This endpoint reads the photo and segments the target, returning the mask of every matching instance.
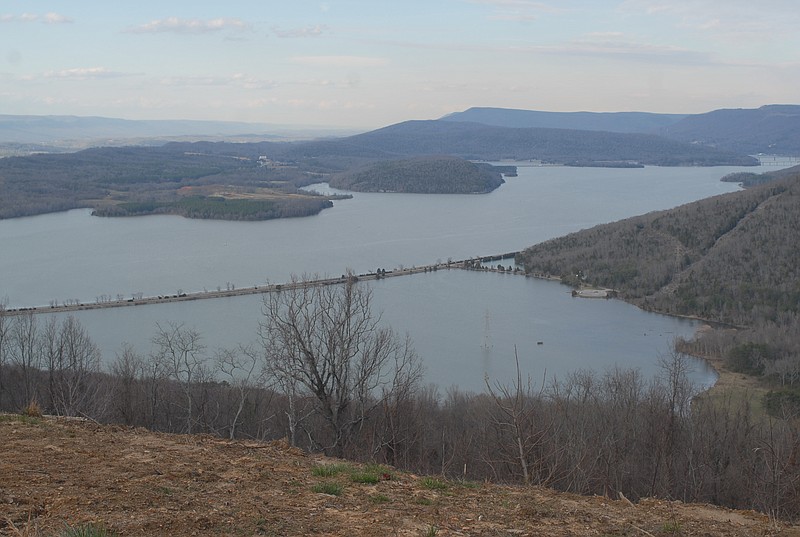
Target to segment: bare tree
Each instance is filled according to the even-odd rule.
[[[369,287],[357,284],[354,277],[350,276],[340,285],[314,285],[306,278],[300,280],[296,278],[283,290],[266,295],[263,300],[263,319],[260,324],[260,333],[264,347],[267,371],[285,387],[313,395],[316,411],[326,422],[329,435],[326,439],[315,438],[315,442],[329,453],[341,456],[371,411],[399,389],[398,384],[415,382],[419,374],[418,359],[408,339],[398,338],[392,330],[381,326],[381,315],[372,312],[372,293]]]
[[[261,360],[260,355],[251,346],[240,346],[236,349],[220,349],[216,355],[217,370],[230,379],[230,384],[235,391],[236,399],[236,406],[230,419],[229,430],[229,438],[234,439],[238,423],[248,398],[261,381],[259,367]]]
[[[195,383],[206,378],[205,364],[207,360],[205,353],[206,348],[202,343],[200,334],[195,329],[187,329],[181,324],[170,322],[165,327],[157,323],[157,332],[153,339],[153,343],[157,346],[155,361],[159,363],[168,376],[180,385],[185,402],[185,410],[186,419],[185,431],[191,435],[196,420],[194,413],[194,399]]]
[[[113,401],[116,418],[128,425],[138,424],[143,417],[137,410],[143,397],[142,389],[145,372],[145,364],[143,358],[137,354],[132,345],[125,343],[122,347],[122,352],[118,353],[111,367],[115,388],[115,396]],[[147,423],[141,420],[141,424]]]
[[[54,412],[59,415],[74,416],[92,414],[96,419],[104,413],[105,407],[97,377],[100,370],[100,352],[83,327],[73,316],[68,316],[58,329],[55,322],[47,324],[43,333],[44,340],[41,346],[47,355],[50,377],[49,390]]]
[[[4,298],[0,300],[0,411],[5,407],[3,405],[5,390],[6,392],[4,378],[5,366],[9,352],[9,341],[11,333],[11,325],[10,318],[7,314],[7,299]]]
[[[38,324],[32,312],[27,312],[22,315],[16,317],[11,328],[11,338],[9,352],[10,363],[14,365],[20,373],[22,378],[22,391],[23,401],[17,401],[17,404],[26,404],[36,400],[36,391],[35,376],[41,364],[40,342],[38,336]]]
[[[512,441],[509,458],[518,464],[522,473],[523,481],[526,485],[531,483],[530,461],[531,455],[538,443],[541,433],[536,430],[534,419],[534,405],[538,397],[534,392],[530,376],[523,382],[516,346],[514,353],[516,369],[516,378],[512,386],[498,383],[493,387],[490,383],[487,375],[485,382],[487,390],[495,404],[498,413],[493,413],[489,419],[493,425],[501,430],[510,433]],[[508,446],[502,444],[500,452],[508,451]]]

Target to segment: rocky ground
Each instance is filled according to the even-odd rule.
[[[64,530],[90,524],[122,536],[147,535],[191,536],[195,535],[462,536],[696,536],[800,536],[800,527],[774,523],[762,514],[651,499],[632,504],[626,500],[570,495],[542,488],[456,482],[404,473],[384,467],[358,465],[305,453],[279,442],[228,441],[208,436],[170,435],[116,426],[103,426],[87,421],[0,415],[0,535],[37,536],[63,535]]]

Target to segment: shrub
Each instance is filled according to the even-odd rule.
[[[41,408],[35,400],[31,400],[26,407],[22,408],[21,415],[29,417],[41,418],[43,415]]]

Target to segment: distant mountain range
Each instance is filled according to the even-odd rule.
[[[292,127],[272,124],[220,121],[172,120],[133,120],[99,117],[15,115],[0,115],[0,144],[56,146],[72,149],[96,146],[110,146],[135,143],[142,145],[159,145],[174,139],[200,139],[207,140],[236,138],[251,139],[305,139],[333,135],[341,136],[353,132],[342,129],[329,129],[306,127]]]
[[[679,122],[688,115],[633,112],[598,113],[592,112],[556,112],[495,108],[475,107],[462,112],[450,114],[441,118],[442,121],[479,123],[493,126],[517,128],[548,128],[626,133],[639,133],[656,134],[662,129]]]
[[[615,114],[534,112],[521,110],[473,109],[438,120],[408,121],[353,136],[292,140],[277,135],[266,125],[230,122],[175,121],[132,121],[115,119],[54,116],[0,116],[0,156],[18,156],[0,159],[0,219],[86,206],[119,190],[119,184],[127,184],[124,202],[141,202],[144,195],[164,194],[188,185],[230,184],[276,188],[285,183],[298,188],[328,174],[351,174],[372,168],[388,174],[386,166],[375,166],[382,161],[392,161],[392,184],[377,183],[366,188],[397,191],[486,191],[497,186],[467,184],[467,175],[461,174],[464,184],[436,184],[420,179],[447,169],[447,177],[459,175],[451,161],[426,157],[453,157],[475,161],[533,161],[557,165],[622,167],[651,165],[668,166],[757,166],[758,160],[747,154],[764,153],[800,155],[800,106],[772,106],[751,110],[722,110],[694,116],[624,113]],[[33,155],[37,153],[67,152],[98,145],[123,147],[96,148],[62,155]],[[174,203],[173,198],[155,201]],[[138,185],[133,194],[130,185]]]
[[[310,171],[334,173],[373,161],[435,156],[453,156],[471,160],[499,160],[540,161],[544,163],[585,166],[614,166],[627,167],[632,165],[692,166],[737,165],[758,165],[757,158],[696,144],[677,141],[650,134],[538,128],[515,128],[451,121],[428,120],[424,121],[407,121],[365,133],[347,137],[287,143],[264,142],[256,144],[203,143],[193,146],[189,144],[172,144],[170,149],[251,158],[263,155],[275,160],[297,164]]]
[[[756,109],[721,109],[702,114],[666,114],[639,112],[557,112],[481,107],[477,107],[445,116],[434,122],[403,122],[360,135],[361,139],[372,138],[370,145],[379,138],[387,138],[401,131],[422,130],[422,123],[474,124],[515,129],[554,129],[625,134],[644,134],[660,136],[676,141],[709,146],[739,154],[754,154],[758,153],[800,155],[800,105],[767,105]],[[244,122],[175,120],[130,120],[100,117],[13,115],[0,115],[0,145],[41,145],[44,151],[47,147],[73,149],[104,145],[157,145],[174,140],[234,140],[239,141],[315,139],[337,137],[341,140],[353,131]],[[439,125],[437,133],[453,138],[455,131]],[[531,133],[516,137],[523,138]]]
[[[356,147],[395,156],[450,155],[476,160],[539,160],[553,163],[575,165],[636,162],[642,164],[671,166],[680,165],[752,165],[757,163],[747,156],[696,144],[681,142],[650,134],[608,132],[546,128],[499,127],[475,123],[438,121],[409,121],[343,139],[337,143],[351,148]],[[307,152],[313,146],[303,145],[300,149]]]
[[[751,154],[764,153],[796,156],[800,154],[800,105],[770,105],[755,109],[725,109],[688,117],[680,121],[661,129],[660,134],[671,139],[717,147],[739,153]]]
[[[440,121],[455,122],[469,122],[501,127],[522,128],[552,128],[625,133],[641,133],[659,135],[673,140],[718,148],[740,154],[755,154],[760,153],[790,155],[800,155],[800,105],[768,105],[755,109],[723,109],[696,115],[661,114],[634,112],[605,113],[583,112],[549,112],[495,108],[471,108],[465,111],[444,116]]]

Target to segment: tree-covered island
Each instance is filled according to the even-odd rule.
[[[329,184],[336,188],[356,191],[375,192],[428,193],[462,194],[485,193],[492,191],[504,183],[503,173],[515,174],[516,170],[514,166],[501,169],[485,163],[474,163],[460,158],[444,157],[425,157],[377,162],[351,171],[335,175],[329,179]]]

